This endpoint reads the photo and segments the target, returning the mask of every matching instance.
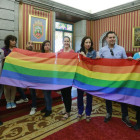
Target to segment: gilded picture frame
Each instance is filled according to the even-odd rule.
[[[134,27],[133,30],[132,40],[133,48],[137,48],[140,47],[140,27]]]
[[[47,32],[48,18],[41,17],[32,15],[29,14],[29,25],[28,36],[28,40],[30,40],[34,42],[35,43],[41,43],[45,40],[47,40]]]

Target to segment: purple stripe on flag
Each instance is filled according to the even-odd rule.
[[[35,89],[50,90],[58,90],[68,87],[70,87],[70,85],[55,85],[47,84],[35,83],[22,81],[18,80],[5,77],[1,77],[0,80],[0,84],[7,85],[9,85],[17,87],[28,88],[26,87]]]
[[[36,89],[51,90],[59,90],[63,88],[70,87],[69,85],[56,85],[46,84],[34,83],[22,81],[14,79],[3,77],[1,77],[0,80],[0,84],[9,85],[17,87],[28,88],[26,87]],[[89,92],[83,89],[81,89],[88,93],[95,96],[110,100],[120,102],[134,105],[139,106],[140,106],[140,98],[138,97],[131,96],[119,94],[113,94],[115,93],[109,94],[108,94],[101,92]],[[78,88],[80,88],[74,85],[71,86]]]
[[[113,94],[115,93],[109,94],[108,94],[101,92],[89,92],[83,89],[80,90],[83,90],[88,93],[95,96],[103,98],[108,100],[120,102],[134,105],[139,106],[140,106],[140,98],[138,97],[131,96],[119,94]],[[81,89],[80,88],[74,85],[73,86],[73,87],[77,88]]]

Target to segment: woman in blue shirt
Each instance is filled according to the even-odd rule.
[[[96,52],[93,48],[93,43],[91,38],[87,36],[85,36],[82,40],[81,44],[81,48],[78,52],[82,55],[89,58],[95,59],[96,57]],[[84,106],[83,99],[84,91],[83,91],[79,89],[77,89],[77,94],[78,94],[77,98],[78,112],[77,120],[79,121],[81,119],[83,111],[84,111]],[[90,117],[92,109],[92,95],[88,93],[86,93],[87,98],[86,107],[85,114],[86,112],[86,121],[89,122],[91,118]]]

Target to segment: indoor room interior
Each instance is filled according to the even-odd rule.
[[[14,51],[11,50],[10,56],[6,56],[1,60],[0,56],[0,70],[3,66],[2,74],[0,81],[0,85],[3,89],[0,101],[0,119],[1,123],[0,128],[0,140],[79,140],[77,139],[86,140],[140,140],[140,126],[137,127],[138,132],[134,127],[138,122],[136,115],[137,113],[136,108],[140,107],[140,96],[138,83],[140,78],[140,63],[136,61],[140,59],[133,60],[136,53],[140,53],[140,0],[121,0],[116,1],[108,0],[97,0],[99,1],[88,0],[84,1],[80,0],[0,0],[0,50],[6,47],[5,38],[10,35],[16,37],[16,43]],[[85,111],[78,118],[78,87],[72,79],[75,76],[77,79],[85,81],[89,78],[98,77],[97,80],[102,80],[107,77],[110,81],[95,82],[94,86],[108,85],[113,87],[115,83],[108,84],[111,80],[121,74],[118,72],[122,72],[120,77],[113,82],[123,79],[128,82],[117,84],[123,87],[131,88],[130,96],[132,97],[137,88],[136,98],[125,97],[119,100],[116,95],[102,95],[100,90],[94,90],[90,95],[92,99],[92,109],[89,121]],[[11,81],[4,81],[4,75],[8,74],[8,68],[12,69],[8,64],[14,65],[18,64],[18,66],[13,67],[12,73],[9,73],[9,78],[13,78],[16,67],[20,66],[17,73],[26,74],[25,79],[26,78],[33,82],[40,76],[33,80],[26,76],[29,75],[35,75],[38,70],[48,70],[47,80],[49,81],[51,76],[55,75],[57,79],[62,76],[73,82],[71,86],[71,111],[68,115],[65,110],[67,102],[66,103],[61,90],[63,86],[58,86],[61,82],[53,86],[48,84],[48,87],[43,89],[36,84],[32,86],[19,83],[20,86],[15,86],[16,82],[12,79]],[[107,60],[106,63],[99,59],[106,59],[100,55],[100,50],[103,50],[105,46],[109,46],[108,36],[107,33],[112,30],[115,40],[114,46],[121,46],[123,49],[127,60],[119,64],[120,60],[111,61]],[[93,42],[92,50],[94,50],[96,56],[94,62],[91,62],[91,57],[87,59],[80,53],[81,49],[82,41],[85,36]],[[6,107],[7,101],[5,93],[7,86],[5,85],[16,87],[15,99],[14,101],[16,107],[10,107],[10,109]],[[45,96],[43,90],[51,90],[52,109],[50,114],[46,118],[42,110],[45,106]],[[132,125],[131,129],[127,124],[123,122],[121,106],[123,104],[127,104],[128,108],[128,116]],[[107,113],[106,100],[112,100],[112,109],[111,120],[105,123],[104,118],[108,112]],[[84,108],[86,111],[86,104],[88,103],[86,95],[91,84],[89,80],[87,90],[82,82],[80,90],[84,92],[83,99]],[[44,40],[48,40],[50,45],[50,54],[47,55],[43,54],[42,48]],[[68,55],[66,53],[64,45],[65,37],[69,40],[69,48],[75,52]],[[34,89],[36,97],[36,106],[33,114],[30,113],[33,100],[33,94],[31,89]],[[17,101],[21,100],[21,96],[17,88],[20,87],[26,96],[27,102],[18,103]],[[92,70],[98,72],[95,74],[91,73],[87,74],[83,69],[90,70],[91,64],[96,65]],[[27,48],[27,44],[30,40],[33,44],[33,47],[31,51]],[[50,71],[57,71],[57,70],[62,72],[60,75],[57,73],[53,75]],[[78,68],[80,77],[74,75],[73,74]],[[24,65],[29,67],[30,71],[23,70]],[[37,68],[34,67],[33,63],[37,63]],[[112,54],[112,48],[110,51],[113,59],[114,53]],[[107,74],[99,73],[105,70]],[[80,79],[82,73],[85,77]],[[134,104],[130,101],[133,98]],[[43,58],[47,60],[43,63]],[[119,92],[119,87],[115,90]],[[112,77],[108,78],[109,73]],[[17,83],[22,80],[19,78]],[[35,68],[35,74],[32,73]],[[58,56],[61,51],[62,55]],[[80,65],[80,61],[84,62]],[[39,71],[39,75],[41,75],[41,71]],[[131,75],[128,75],[130,70]],[[63,85],[66,84],[64,80]],[[99,65],[96,64],[100,61]],[[111,70],[108,68],[113,67]],[[128,63],[128,59],[131,59]]]

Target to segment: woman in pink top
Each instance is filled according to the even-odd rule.
[[[63,39],[63,46],[65,47],[58,52],[72,52],[73,54],[74,50],[70,47],[70,38],[67,36],[66,35]]]
[[[71,91],[72,87],[68,87],[68,88],[61,89],[61,93],[62,95],[65,108],[65,111],[62,111],[58,114],[63,115],[64,115],[62,118],[62,120],[65,120],[69,118],[70,114],[72,101],[71,96]],[[74,51],[70,46],[70,38],[67,36],[66,35],[63,39],[63,46],[65,47],[58,52],[63,52],[74,53]]]

